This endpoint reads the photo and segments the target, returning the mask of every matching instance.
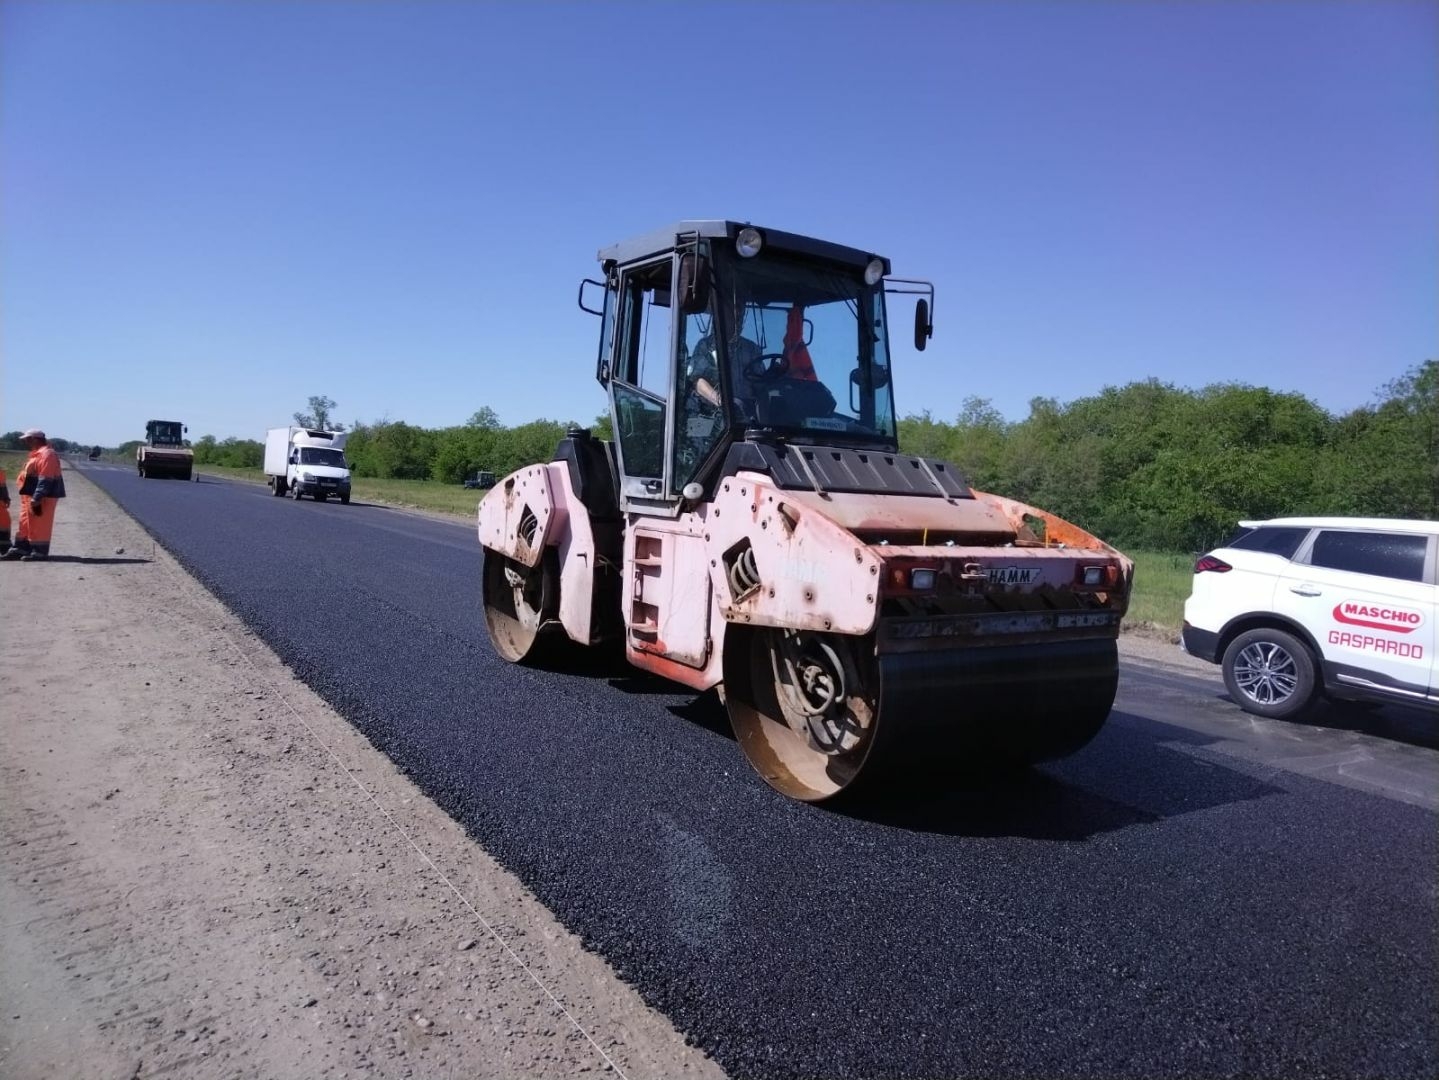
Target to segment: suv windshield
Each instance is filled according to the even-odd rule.
[[[341,451],[329,448],[302,447],[300,451],[300,465],[325,466],[343,469],[347,468],[345,460]]]
[[[820,439],[839,433],[851,438],[894,440],[896,428],[890,381],[883,287],[865,285],[861,270],[768,252],[750,260],[728,253],[721,254],[712,309],[722,321],[728,361],[723,374],[727,395],[739,423]],[[686,346],[690,353],[715,357],[713,328],[693,319]]]

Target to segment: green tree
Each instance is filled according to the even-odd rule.
[[[481,406],[466,422],[466,426],[486,430],[496,430],[502,427],[498,417],[494,410],[488,406]]]
[[[1439,517],[1439,360],[1430,359],[1384,387],[1384,391],[1388,396],[1386,407],[1407,435],[1406,444],[1394,448],[1401,454],[1409,454],[1422,483],[1411,504],[1426,518]]]
[[[943,422],[935,420],[929,411],[925,410],[919,414],[907,416],[899,420],[897,433],[900,448],[904,453],[931,458],[948,459],[954,429]]]
[[[344,431],[344,425],[332,423],[330,417],[337,403],[326,396],[312,396],[308,399],[309,413],[296,412],[293,416],[296,424],[312,430],[337,432]]]

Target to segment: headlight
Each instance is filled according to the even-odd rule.
[[[763,238],[760,232],[752,227],[744,227],[737,233],[735,242],[737,251],[740,256],[747,258],[753,257],[759,253],[763,245]]]
[[[314,478],[313,474],[306,472],[301,472],[301,480],[305,482],[313,482]]]
[[[872,286],[879,282],[884,273],[884,264],[882,259],[876,257],[869,261],[864,272],[864,280],[866,284]]]
[[[936,569],[918,568],[911,571],[910,582],[911,588],[916,591],[928,591],[935,588],[937,573]]]

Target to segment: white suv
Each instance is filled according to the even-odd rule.
[[[1197,559],[1191,595],[1185,603],[1182,642],[1185,652],[1221,666],[1229,693],[1244,711],[1282,719],[1302,713],[1320,693],[1339,700],[1401,702],[1439,711],[1439,689],[1436,564],[1439,560],[1439,521],[1315,517],[1244,522],[1226,544]]]

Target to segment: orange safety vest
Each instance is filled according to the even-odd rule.
[[[22,494],[31,495],[36,498],[64,498],[65,494],[61,461],[58,453],[47,444],[39,447],[31,453],[27,461],[24,473],[25,479],[22,483]],[[29,492],[23,489],[30,486]]]
[[[810,381],[818,381],[811,358],[804,340],[804,306],[797,305],[788,312],[786,330],[784,340],[784,353],[788,362],[788,377]]]

